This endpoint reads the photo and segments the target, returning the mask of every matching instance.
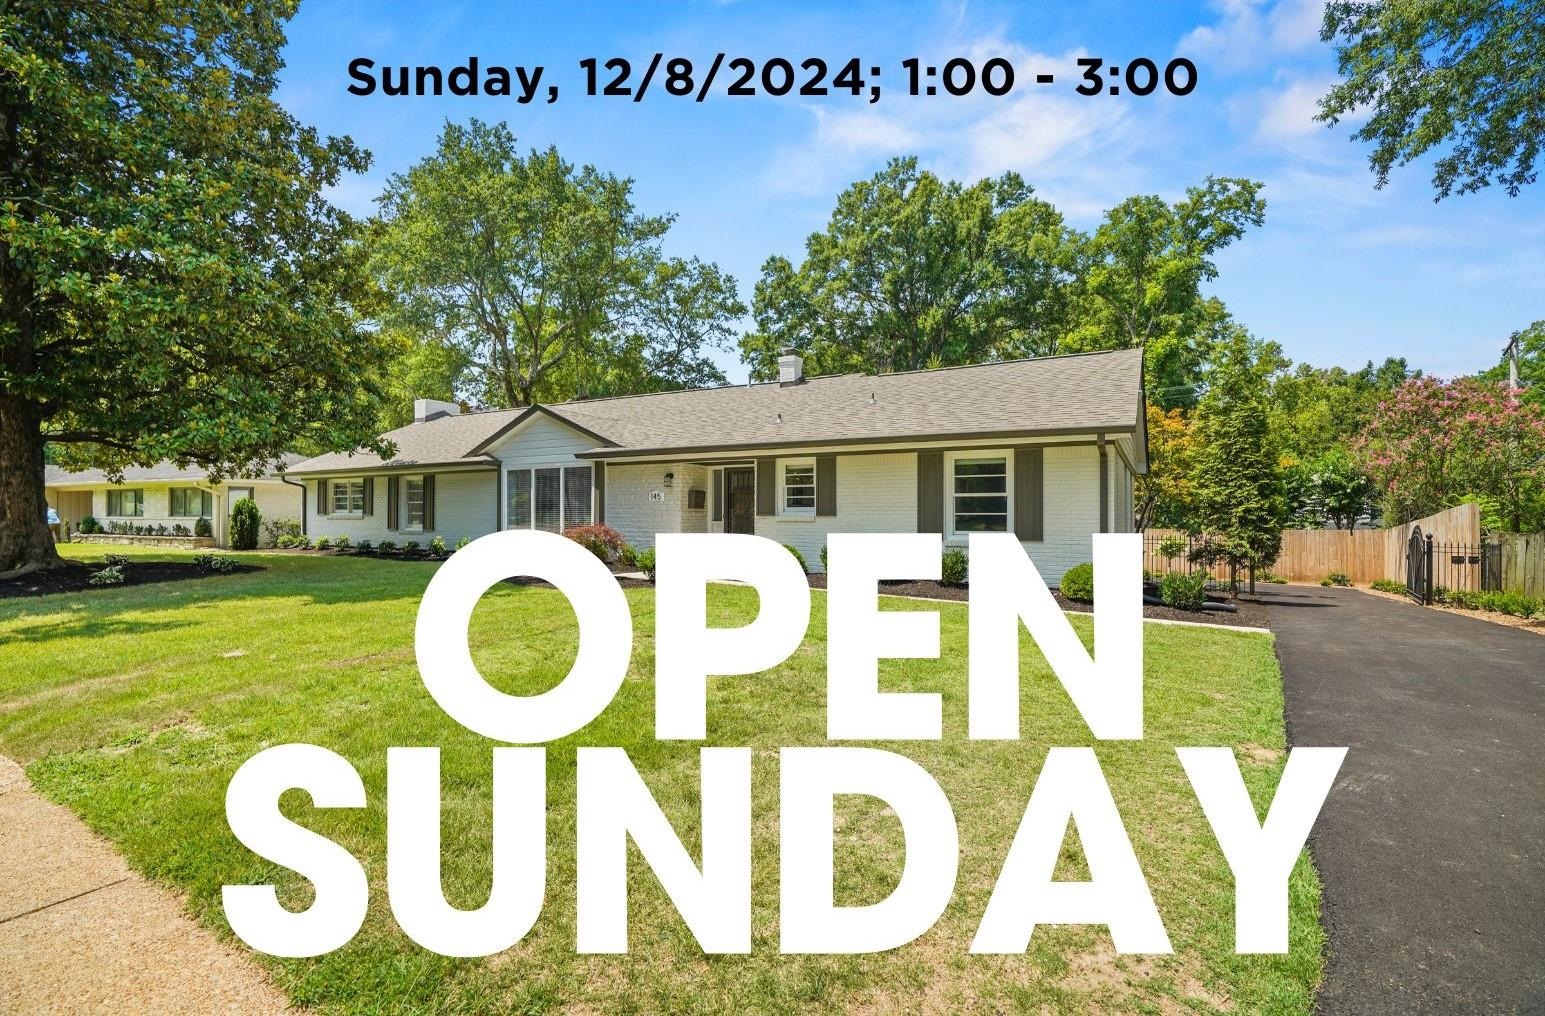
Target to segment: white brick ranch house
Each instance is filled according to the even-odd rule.
[[[1133,477],[1148,469],[1140,350],[1125,350],[872,376],[855,374],[805,378],[797,355],[780,358],[780,381],[462,414],[454,404],[419,399],[414,423],[384,435],[398,448],[390,461],[368,452],[327,454],[293,465],[287,475],[306,484],[306,531],[314,537],[427,542],[438,534],[449,545],[500,529],[529,527],[555,531],[603,521],[640,549],[651,546],[659,532],[752,532],[798,548],[813,570],[830,532],[938,532],[946,544],[963,546],[972,531],[1015,531],[1049,583],[1091,555],[1090,533],[1131,531]]]

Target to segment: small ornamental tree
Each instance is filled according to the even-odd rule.
[[[1492,504],[1499,522],[1515,532],[1545,527],[1545,409],[1518,397],[1506,384],[1470,378],[1447,381],[1420,377],[1406,382],[1381,404],[1353,448],[1380,493],[1385,520],[1392,524],[1403,524],[1469,500]]]
[[[1248,336],[1238,329],[1220,346],[1207,393],[1200,402],[1196,423],[1198,446],[1193,458],[1192,495],[1192,527],[1201,540],[1192,557],[1205,563],[1227,562],[1231,571],[1231,586],[1237,590],[1237,575],[1240,568],[1250,568],[1252,588],[1255,568],[1270,565],[1279,555],[1286,508],[1277,456],[1271,445],[1265,377]]]

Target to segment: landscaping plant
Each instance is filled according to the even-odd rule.
[[[801,552],[794,546],[790,544],[783,544],[784,549],[788,551],[793,556],[803,572],[807,574],[809,571],[808,566]]]
[[[966,552],[959,548],[948,548],[943,553],[941,559],[941,580],[943,584],[953,586],[962,586],[967,583],[968,575],[968,558]]]
[[[338,550],[348,550],[351,545],[350,537],[346,535],[340,535],[334,539],[334,547]]]
[[[1160,581],[1160,599],[1167,605],[1174,608],[1191,611],[1200,611],[1206,600],[1205,592],[1207,577],[1205,572],[1175,572],[1167,573]]]
[[[603,523],[597,523],[592,525],[573,527],[565,530],[563,535],[583,546],[604,563],[609,564],[619,559],[626,542],[619,532]]]
[[[437,535],[431,539],[429,546],[429,550],[431,554],[437,557],[443,557],[447,555],[447,548],[443,537]]]
[[[125,583],[126,577],[123,566],[115,565],[100,570],[93,573],[88,580],[88,586],[106,586],[121,585]]]
[[[651,548],[637,553],[637,566],[650,582],[654,582],[656,571],[656,551]]]
[[[194,533],[195,537],[208,538],[212,536],[212,526],[210,520],[200,516],[195,522],[194,527]]]
[[[103,561],[104,565],[109,566],[125,567],[129,565],[130,561],[129,556],[122,554],[111,553],[103,555]]]
[[[241,498],[233,505],[230,516],[230,543],[233,550],[252,550],[256,548],[259,537],[261,517],[260,512],[255,500],[248,498]]]
[[[1388,593],[1403,594],[1407,592],[1406,583],[1387,578],[1374,580],[1370,585],[1372,589]]]
[[[1321,584],[1325,586],[1351,587],[1352,583],[1348,575],[1342,572],[1337,571],[1328,574]]]
[[[332,542],[329,537],[323,536],[317,539],[314,546],[317,551],[325,551],[330,550],[332,546]]]
[[[1094,581],[1093,566],[1091,562],[1084,562],[1069,569],[1064,574],[1059,588],[1062,594],[1075,602],[1092,603],[1094,598]]]

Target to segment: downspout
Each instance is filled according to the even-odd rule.
[[[302,528],[302,535],[308,535],[308,485],[304,482],[298,482],[288,479],[286,475],[281,473],[277,476],[282,483],[300,489],[301,493],[302,512],[300,520]]]
[[[1099,489],[1100,533],[1109,533],[1108,517],[1109,485],[1109,474],[1107,440],[1106,436],[1103,432],[1098,434],[1097,439],[1100,472]]]

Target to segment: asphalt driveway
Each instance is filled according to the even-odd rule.
[[[1331,949],[1319,1007],[1325,1014],[1545,1013],[1545,636],[1346,589],[1270,587],[1265,594],[1284,675],[1289,740],[1294,745],[1348,746],[1350,751],[1309,842],[1324,883],[1324,913]]]

